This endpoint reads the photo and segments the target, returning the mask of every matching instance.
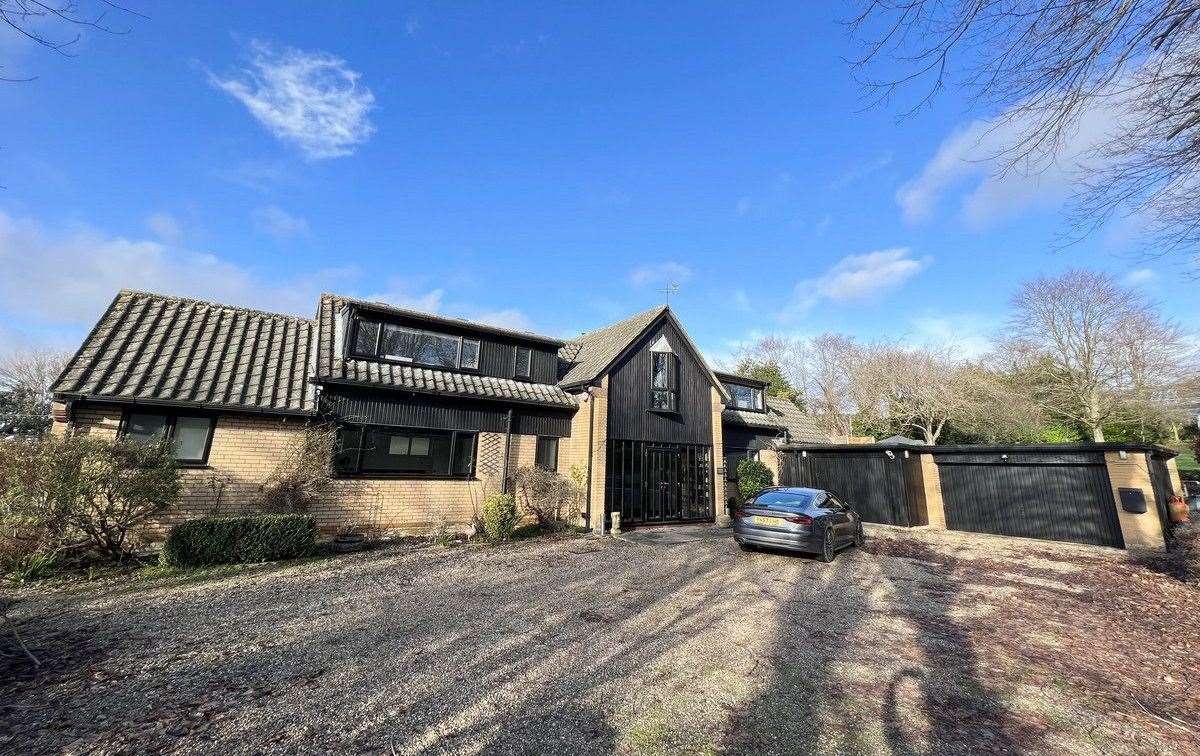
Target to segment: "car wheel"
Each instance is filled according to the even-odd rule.
[[[832,528],[826,528],[823,534],[822,541],[822,550],[819,556],[820,562],[829,563],[833,561],[836,555]]]
[[[864,546],[866,541],[862,524],[860,521],[856,526],[853,541],[855,546],[860,548]]]

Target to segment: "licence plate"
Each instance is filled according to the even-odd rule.
[[[753,524],[758,525],[777,527],[784,524],[783,518],[756,515],[752,517]]]

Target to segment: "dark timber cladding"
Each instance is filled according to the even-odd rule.
[[[865,446],[849,450],[789,450],[781,454],[781,485],[812,487],[830,491],[850,504],[866,522],[906,526],[926,524],[924,503],[919,493],[920,468],[917,454],[907,455],[900,449],[892,450]]]
[[[1102,451],[1025,451],[1009,450],[1002,453],[982,451],[934,454],[939,473],[947,528],[958,530],[1120,547],[1124,545],[1111,487]]]
[[[699,363],[682,336],[669,321],[661,321],[637,341],[626,355],[615,364],[609,375],[608,436],[612,439],[712,446],[712,410],[711,385],[706,368]],[[664,337],[679,361],[678,412],[651,412],[650,396],[651,376],[651,347],[660,337]]]
[[[396,391],[371,391],[342,387],[328,387],[321,393],[320,408],[322,416],[344,423],[433,429],[506,432],[508,412],[511,406],[513,414],[513,433],[564,438],[569,436],[572,412],[528,406],[513,406],[495,402],[448,399]]]

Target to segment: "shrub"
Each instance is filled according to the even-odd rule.
[[[748,458],[740,461],[737,466],[738,484],[738,490],[743,500],[749,499],[761,491],[774,484],[773,476],[770,470],[760,461]]]
[[[301,557],[311,554],[316,544],[317,528],[314,518],[308,515],[285,514],[222,518],[208,517],[188,521],[173,527],[162,550],[161,561],[164,566],[177,567],[192,567],[222,564],[263,562]]]
[[[563,510],[573,502],[578,495],[578,490],[573,483],[554,472],[537,466],[527,466],[519,469],[513,477],[515,488],[521,495],[525,510],[533,514],[539,528],[546,529],[555,528],[561,523]]]
[[[130,553],[130,534],[149,517],[176,502],[180,491],[179,472],[170,445],[106,440],[87,436],[67,437],[50,436],[34,441],[13,441],[0,443],[0,522],[5,540],[24,542],[26,552],[54,556],[73,551],[84,551],[122,562]]]
[[[515,497],[511,494],[496,493],[488,496],[483,503],[482,514],[482,520],[483,532],[486,538],[492,541],[504,540],[510,537],[520,518],[516,506]]]
[[[332,476],[332,461],[337,445],[337,427],[331,424],[311,424],[306,426],[298,441],[288,447],[273,471],[262,485],[261,494],[261,506],[265,511],[275,513],[304,513],[310,511],[331,484]]]

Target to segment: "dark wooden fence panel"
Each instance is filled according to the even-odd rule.
[[[828,490],[851,505],[865,522],[908,526],[923,524],[921,503],[913,499],[914,488],[913,475],[919,476],[919,464],[915,454],[906,459],[903,450],[886,451],[877,449],[859,451],[787,451],[781,454],[781,485],[812,487]]]
[[[1086,459],[1056,460],[1050,456],[1023,455],[1013,452],[1001,459],[999,455],[935,455],[939,472],[947,529],[1121,547],[1123,543],[1110,482],[1101,454]]]

